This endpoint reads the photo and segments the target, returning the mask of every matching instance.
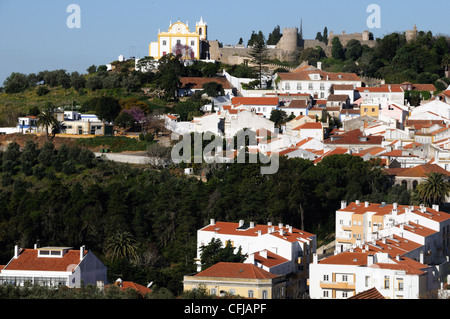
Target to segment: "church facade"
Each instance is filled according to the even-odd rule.
[[[175,55],[181,54],[183,59],[201,59],[204,52],[204,44],[207,40],[207,25],[201,17],[200,22],[196,22],[195,31],[190,30],[187,23],[185,23],[178,21],[170,24],[168,31],[158,33],[158,39],[156,42],[152,42],[149,46],[149,55],[155,59],[159,59],[164,56],[171,53]]]

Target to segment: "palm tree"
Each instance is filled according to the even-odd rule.
[[[441,173],[436,172],[432,172],[427,174],[427,178],[424,182],[419,184],[416,188],[413,194],[413,200],[416,204],[423,203],[428,206],[435,204],[439,204],[445,201],[446,196],[450,193],[450,183],[442,178],[445,176]]]
[[[53,106],[51,103],[47,103],[45,107],[41,112],[41,113],[37,115],[38,119],[37,124],[38,127],[44,127],[46,132],[47,139],[50,141],[54,138],[56,133],[60,130],[62,126],[61,124],[57,119],[54,111]],[[51,131],[51,135],[50,137],[50,133],[49,128]]]
[[[138,257],[138,244],[136,240],[130,232],[126,231],[116,233],[107,239],[105,247],[107,256],[113,260],[124,258],[129,258],[134,259]]]

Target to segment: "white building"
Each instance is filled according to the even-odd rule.
[[[385,86],[383,87],[359,87],[355,88],[355,100],[362,99],[365,104],[376,105],[382,105],[382,106],[394,103],[402,105],[405,101],[404,96],[404,90],[399,86]]]
[[[317,99],[327,99],[335,85],[350,85],[355,88],[361,86],[361,79],[354,73],[336,73],[326,72],[318,68],[313,69],[301,70],[297,72],[282,73],[278,73],[279,81],[277,85],[277,89],[284,93],[296,94],[297,93],[307,93]]]
[[[318,261],[316,254],[314,257],[314,262],[310,266],[309,291],[311,299],[346,299],[371,288],[375,288],[387,299],[417,299],[428,291],[430,291],[429,283],[433,281],[432,268],[426,265],[412,259],[398,255],[393,257],[389,254],[370,250],[364,251],[350,251],[341,253]]]
[[[398,299],[416,299],[428,292],[438,289],[448,272],[450,239],[450,215],[440,211],[436,204],[431,208],[423,206],[413,206],[381,203],[377,204],[356,201],[348,204],[344,200],[340,209],[336,211],[336,247],[334,255],[320,260],[314,258],[314,263],[310,265],[310,298],[329,298],[338,299],[350,297],[371,288],[376,288],[385,298]]]
[[[21,249],[17,246],[14,247],[14,256],[0,272],[0,284],[10,284],[18,286],[22,286],[27,282],[53,287],[65,286],[72,287],[79,287],[83,284],[96,284],[100,281],[107,285],[107,267],[90,251],[86,250],[83,245],[79,250],[74,250],[69,247],[46,247],[30,249]]]
[[[249,255],[245,262],[254,264],[274,274],[286,274],[295,273],[299,275],[301,284],[306,290],[306,281],[308,270],[308,265],[311,259],[312,255],[316,250],[316,235],[297,229],[289,225],[279,224],[276,226],[271,223],[264,225],[257,224],[253,222],[245,223],[242,219],[239,223],[225,222],[216,222],[213,218],[208,225],[202,228],[197,231],[197,260],[198,271],[201,271],[201,257],[202,247],[208,245],[212,239],[219,239],[222,243],[224,247],[228,241],[235,249],[235,254],[241,247],[241,253]]]

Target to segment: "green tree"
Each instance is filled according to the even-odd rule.
[[[268,50],[262,39],[258,38],[259,39],[255,42],[254,42],[252,47],[249,52],[249,56],[251,57],[252,64],[253,63],[257,65],[259,80],[259,86],[261,87],[262,84],[263,66],[267,58],[268,54]]]
[[[275,45],[278,43],[282,36],[282,34],[280,30],[280,26],[278,24],[269,35],[267,41],[267,45]]]
[[[285,123],[287,123],[286,122],[288,118],[287,113],[283,110],[277,109],[273,109],[275,110],[272,110],[270,118],[271,121],[274,122],[276,127],[279,127]]]
[[[156,77],[156,82],[160,89],[164,91],[164,97],[167,99],[177,99],[178,95],[178,90],[181,85],[180,78],[184,71],[184,67],[179,58],[178,58],[172,54],[167,54],[160,59],[159,63],[158,71]]]
[[[26,75],[21,73],[15,72],[14,72],[9,76],[7,77],[3,84],[5,92],[8,93],[17,93],[25,91],[29,86],[29,83]]]
[[[427,206],[430,206],[434,204],[439,204],[443,203],[450,192],[450,183],[444,180],[442,173],[433,172],[428,174],[426,180],[418,185],[415,190],[413,194],[413,200],[415,204],[419,204],[423,203]]]
[[[117,259],[121,259],[123,258],[132,260],[138,257],[138,244],[135,238],[130,232],[126,231],[119,231],[108,238],[105,244],[105,248],[107,256],[113,261]]]
[[[335,59],[339,60],[343,60],[345,57],[345,52],[342,44],[338,37],[334,37],[332,40],[332,57]]]
[[[45,106],[44,108],[38,116],[37,126],[45,128],[45,132],[47,137],[47,140],[53,140],[61,125],[61,123],[57,120],[53,104],[49,101]]]
[[[230,241],[227,242],[224,248],[221,239],[213,238],[208,245],[201,247],[201,256],[202,270],[207,268],[219,262],[241,262],[245,261],[246,255],[243,255],[241,247],[240,246],[235,254],[234,250],[235,250]]]

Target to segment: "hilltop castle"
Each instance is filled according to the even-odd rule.
[[[230,45],[220,46],[218,40],[212,41],[208,40],[207,35],[207,23],[201,18],[199,22],[196,22],[195,31],[190,31],[188,24],[178,21],[174,23],[170,23],[168,31],[164,32],[158,31],[158,41],[151,43],[149,47],[149,55],[157,59],[169,53],[180,54],[186,59],[196,59],[217,60],[229,64],[240,64],[249,59],[249,48],[244,45]],[[282,32],[282,36],[278,43],[274,46],[268,46],[268,53],[269,59],[277,59],[281,61],[291,61],[297,57],[300,50],[310,48],[321,47],[328,56],[331,55],[332,47],[332,38],[338,37],[344,48],[350,40],[358,40],[362,45],[366,45],[372,47],[376,45],[376,41],[371,33],[367,30],[360,33],[352,33],[348,34],[344,31],[338,35],[330,31],[327,44],[321,41],[314,39],[300,39],[297,27],[285,27]],[[417,38],[418,33],[416,25],[413,30],[407,30],[405,34],[408,42],[412,41]]]

